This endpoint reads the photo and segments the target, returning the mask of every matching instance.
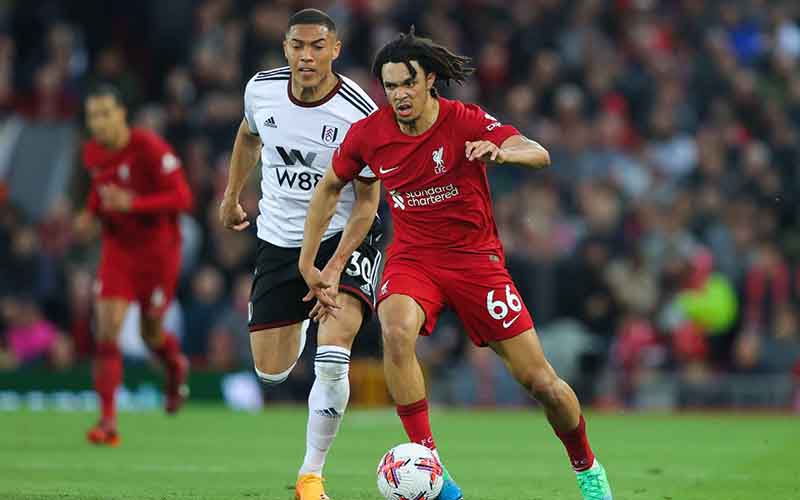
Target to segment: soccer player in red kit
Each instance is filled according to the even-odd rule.
[[[450,306],[460,318],[471,340],[478,346],[489,346],[501,357],[519,383],[543,405],[549,422],[566,448],[584,500],[611,500],[612,494],[606,474],[590,448],[578,399],[569,385],[559,378],[544,356],[529,313],[505,267],[505,258],[494,219],[485,163],[514,164],[532,168],[546,167],[550,163],[548,151],[510,126],[502,124],[479,107],[439,97],[434,86],[435,81],[462,83],[471,72],[466,59],[427,39],[415,36],[412,30],[385,45],[376,56],[373,73],[383,85],[389,105],[354,124],[332,160],[332,167],[319,183],[308,212],[299,267],[310,289],[323,307],[314,312],[317,318],[336,313],[337,304],[329,283],[334,283],[332,272],[314,268],[314,259],[324,230],[333,213],[340,190],[367,165],[385,185],[394,225],[394,239],[389,248],[378,298],[378,313],[382,327],[386,381],[409,439],[436,450],[429,421],[424,381],[415,352],[417,335],[430,335],[443,306]],[[447,472],[440,500],[458,500],[461,492]]]
[[[93,217],[100,219],[102,238],[101,254],[96,283],[96,348],[94,366],[94,385],[100,401],[101,419],[86,435],[91,444],[119,445],[115,414],[115,392],[122,379],[123,362],[117,339],[129,305],[134,300],[141,306],[141,335],[147,346],[164,365],[166,373],[165,408],[168,413],[176,413],[187,394],[188,362],[174,336],[162,330],[162,318],[174,294],[179,274],[181,242],[177,214],[192,207],[192,197],[179,160],[166,142],[154,132],[128,127],[125,107],[116,89],[109,86],[101,86],[91,92],[85,102],[87,124],[92,136],[83,149],[83,161],[92,180],[86,210],[79,217],[79,225],[88,226]]]

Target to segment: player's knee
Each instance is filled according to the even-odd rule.
[[[258,365],[254,366],[254,370],[261,383],[266,386],[273,386],[278,385],[286,381],[295,365],[293,364],[287,369],[278,373],[272,373],[268,371],[259,369]]]
[[[545,405],[559,399],[560,380],[552,368],[548,366],[545,368],[527,368],[518,374],[517,378],[530,394],[541,403]]]
[[[382,331],[384,354],[394,364],[400,364],[414,355],[415,345],[417,333],[410,330],[409,325],[402,322],[388,324],[382,327]]]

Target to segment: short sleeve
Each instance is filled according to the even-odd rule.
[[[258,136],[259,134],[253,114],[254,107],[253,104],[253,97],[252,92],[253,80],[250,80],[245,88],[244,97],[244,118],[251,134]]]
[[[490,141],[499,147],[502,146],[503,142],[514,135],[520,135],[520,133],[514,126],[508,125],[504,125],[491,115],[478,106],[473,104],[469,104],[464,106],[464,118],[465,122],[469,128],[469,136],[473,141],[478,140]]]
[[[369,175],[362,175],[365,169],[366,163],[363,158],[360,146],[363,127],[354,124],[349,130],[341,144],[334,153],[332,160],[332,166],[335,173],[342,181],[348,182],[357,177],[362,180],[369,180]],[[375,174],[370,171],[371,177]]]
[[[377,181],[378,179],[377,177],[369,166],[364,166],[361,170],[356,177],[359,180],[363,182],[370,183]]]

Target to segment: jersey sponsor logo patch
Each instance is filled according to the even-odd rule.
[[[299,162],[302,166],[311,167],[318,153],[315,152],[309,152],[305,154],[297,149],[291,149],[287,152],[286,148],[280,146],[276,146],[276,149],[286,166],[294,166]]]
[[[402,193],[400,193],[395,190],[391,190],[389,193],[392,198],[393,202],[393,208],[400,208],[401,210],[405,210],[405,204]]]
[[[446,170],[443,157],[444,153],[444,147],[440,146],[437,150],[432,153],[432,159],[435,165],[434,170],[435,174],[443,174]]]
[[[491,122],[486,128],[487,131],[491,131],[501,126],[501,123],[499,122]]]
[[[333,144],[337,138],[338,134],[338,128],[333,126],[327,125],[323,125],[321,137],[323,142],[327,144]]]
[[[276,178],[280,187],[287,187],[290,189],[299,189],[303,191],[309,191],[314,189],[323,176],[317,173],[290,171],[284,168],[275,169]]]
[[[263,123],[264,126],[271,128],[277,128],[277,124],[273,116],[268,117]]]
[[[460,193],[458,186],[452,183],[442,186],[434,186],[404,193],[394,190],[389,192],[394,202],[394,208],[399,208],[404,211],[408,207],[423,207],[435,205],[458,196]]]
[[[400,166],[396,166],[389,168],[385,168],[382,166],[380,166],[379,169],[379,173],[383,175],[384,175],[398,169],[399,167]]]
[[[174,154],[170,153],[165,153],[162,158],[162,171],[164,174],[168,174],[176,170],[179,166],[179,160]]]

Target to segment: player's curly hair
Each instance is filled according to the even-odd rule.
[[[389,63],[404,63],[412,77],[416,77],[416,71],[409,61],[416,60],[426,73],[434,72],[437,76],[437,80],[449,86],[452,81],[462,85],[468,76],[475,72],[475,68],[470,66],[471,58],[455,54],[445,47],[436,43],[432,39],[415,36],[415,27],[412,25],[408,33],[402,33],[393,40],[384,45],[376,54],[372,68],[373,75],[383,83],[381,71],[384,64]],[[438,93],[435,88],[431,88],[431,95],[435,97]]]

